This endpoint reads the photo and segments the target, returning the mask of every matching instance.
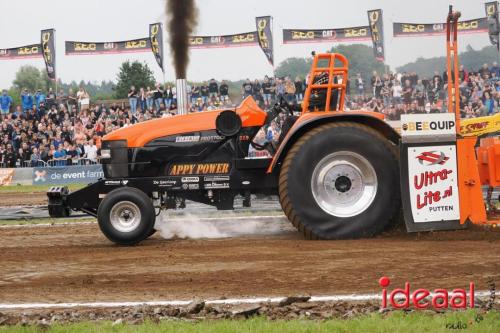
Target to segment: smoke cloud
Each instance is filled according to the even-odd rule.
[[[251,216],[235,219],[238,214],[224,214],[224,216],[213,218],[207,218],[194,215],[189,213],[185,213],[180,217],[169,217],[166,212],[162,212],[156,221],[155,228],[160,234],[165,239],[179,238],[183,239],[216,238],[221,238],[238,237],[254,235],[275,235],[290,232],[297,233],[285,217],[280,216],[260,218]]]
[[[186,77],[187,66],[189,62],[189,38],[192,34],[197,24],[198,11],[195,5],[195,0],[167,0],[166,5],[167,22],[169,37],[169,43],[174,62],[176,77],[185,79]]]

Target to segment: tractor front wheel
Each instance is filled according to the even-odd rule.
[[[133,245],[149,237],[154,233],[155,213],[152,201],[145,193],[135,188],[127,187],[123,187],[114,190],[107,194],[100,204],[98,208],[97,216],[100,229],[109,240],[121,245]]]
[[[395,146],[374,129],[360,124],[349,122],[340,122],[322,125],[307,132],[294,144],[285,157],[280,173],[279,182],[280,203],[289,220],[309,239],[347,239],[373,236],[388,226],[400,208],[399,169]]]

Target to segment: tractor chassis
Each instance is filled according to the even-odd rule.
[[[234,197],[239,194],[243,195],[256,194],[272,195],[277,193],[277,176],[272,173],[265,173],[272,159],[263,158],[261,159],[242,159],[234,160],[229,174],[209,174],[147,177],[102,179],[72,193],[69,192],[67,187],[53,187],[48,191],[49,203],[48,207],[50,215],[56,217],[64,217],[69,215],[69,210],[81,211],[93,216],[97,216],[97,210],[101,200],[109,193],[117,188],[128,187],[135,188],[145,193],[154,201],[160,203],[154,207],[161,209],[176,209],[185,207],[184,201],[185,199],[213,206],[220,210],[233,210]]]

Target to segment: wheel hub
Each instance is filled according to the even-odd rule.
[[[318,205],[326,212],[331,215],[339,217],[348,217],[358,215],[368,208],[374,200],[377,189],[377,179],[375,171],[370,162],[357,153],[345,151],[339,151],[326,156],[317,164],[313,172],[311,183],[311,187],[313,195]]]
[[[347,176],[341,175],[343,176],[339,176],[335,181],[335,189],[338,191],[342,193],[344,193],[350,190],[352,183],[352,182],[348,176]]]
[[[140,224],[141,220],[141,214],[140,210],[136,204],[130,201],[122,201],[117,203],[111,208],[110,213],[110,221],[112,226],[117,230],[121,232],[131,232],[135,230]]]

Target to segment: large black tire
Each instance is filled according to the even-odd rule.
[[[114,190],[107,194],[100,204],[97,213],[99,227],[105,236],[113,242],[122,245],[133,245],[138,243],[147,238],[154,233],[155,212],[152,200],[143,192],[135,188],[129,187],[123,187]]]
[[[378,132],[370,127],[351,122],[339,122],[322,125],[307,132],[294,144],[285,157],[279,176],[279,195],[282,208],[293,225],[309,239],[348,239],[372,236],[384,230],[396,216],[400,208],[399,166],[397,152],[393,144]],[[364,193],[366,186],[355,187],[355,183],[365,183],[357,178],[355,170],[359,169],[342,167],[342,162],[335,162],[336,158],[342,160],[344,155],[352,159],[354,167],[357,160],[366,167],[367,173],[372,176],[365,179],[375,179],[370,188],[377,190],[365,193],[371,193],[357,211],[348,201],[343,203],[346,212],[351,211],[351,215],[337,211],[336,200],[346,200],[341,195],[348,195],[351,190],[354,198],[358,198],[354,193]],[[338,170],[347,170],[345,177]],[[315,196],[321,198],[329,200],[317,200]],[[318,202],[327,207],[323,209]],[[320,170],[335,170],[330,172]],[[328,194],[321,195],[319,191]],[[323,186],[314,186],[319,183]]]

